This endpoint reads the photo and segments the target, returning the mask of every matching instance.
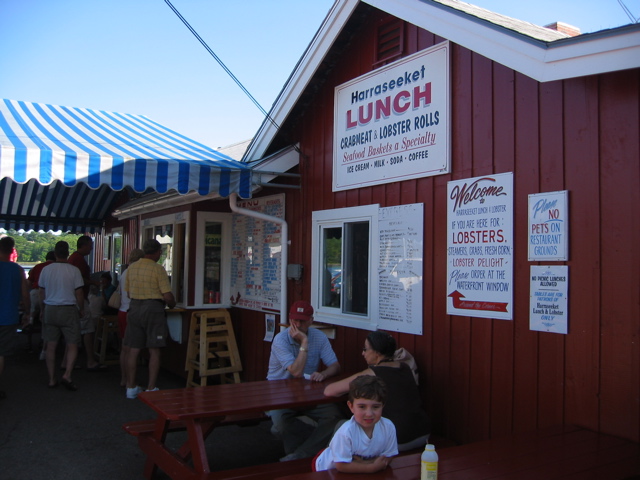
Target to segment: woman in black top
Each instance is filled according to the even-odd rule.
[[[363,375],[374,375],[383,379],[387,386],[388,396],[383,409],[383,416],[391,420],[396,428],[399,452],[424,446],[428,439],[430,431],[430,422],[426,413],[422,407],[421,399],[414,375],[410,367],[405,363],[394,360],[396,345],[395,339],[389,334],[379,331],[374,331],[367,336],[362,354],[369,368],[342,380],[329,384],[323,393],[327,396],[340,396],[348,392],[350,382],[357,377]]]

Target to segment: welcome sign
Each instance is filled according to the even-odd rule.
[[[449,42],[444,42],[336,87],[334,113],[333,191],[338,191],[447,173],[450,165],[450,109]]]
[[[513,310],[513,203],[513,173],[503,173],[448,182],[447,217],[447,314],[454,315],[512,320]]]

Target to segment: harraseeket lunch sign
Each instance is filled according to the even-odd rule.
[[[450,167],[450,101],[449,42],[444,42],[359,77],[335,88],[334,128],[333,192],[447,173]]]

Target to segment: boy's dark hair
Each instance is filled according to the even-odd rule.
[[[373,350],[379,353],[387,358],[392,359],[396,350],[396,342],[394,338],[389,334],[385,332],[379,331],[373,331],[368,334],[367,339]]]
[[[56,260],[55,253],[54,251],[48,251],[45,257],[45,261],[54,261]]]
[[[386,403],[387,389],[385,382],[380,377],[369,375],[363,375],[355,378],[349,385],[348,401],[352,403],[357,399],[362,398],[370,400],[376,400],[384,404]]]
[[[101,274],[101,278],[105,278],[109,280],[110,283],[112,281],[112,277],[110,273],[106,271]]]

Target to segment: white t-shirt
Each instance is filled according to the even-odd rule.
[[[84,281],[79,269],[73,265],[67,263],[55,262],[43,268],[38,283],[39,287],[45,289],[45,298],[44,303],[47,305],[76,305],[77,301],[75,294],[75,290],[84,286]]]
[[[396,432],[394,424],[389,420],[383,417],[374,426],[373,434],[370,439],[353,417],[339,428],[334,435],[329,445],[318,457],[316,461],[316,472],[335,468],[335,462],[351,463],[354,455],[358,455],[364,459],[375,458],[381,456],[391,457],[398,454]]]
[[[128,270],[126,270],[121,274],[118,287],[120,294],[121,301],[119,309],[120,311],[127,312],[129,308],[130,304],[130,298],[128,295],[128,293],[124,287],[127,273]]]

